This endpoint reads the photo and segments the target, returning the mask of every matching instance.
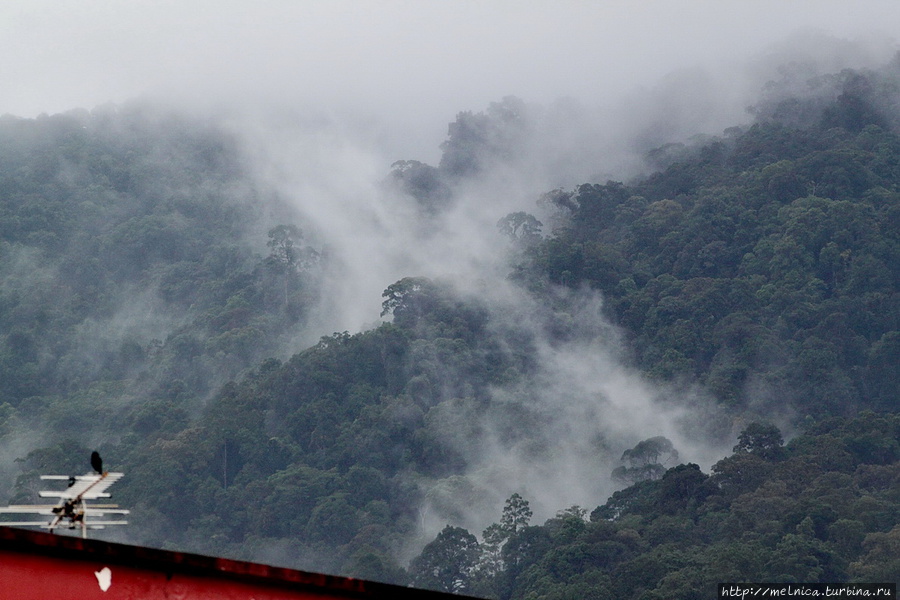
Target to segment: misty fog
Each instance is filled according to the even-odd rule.
[[[447,408],[445,432],[468,462],[465,475],[427,483],[420,538],[410,543],[412,555],[449,521],[477,532],[497,518],[504,499],[516,491],[531,501],[538,522],[573,504],[591,509],[619,487],[608,476],[624,450],[647,438],[663,435],[673,441],[681,462],[695,462],[705,469],[728,452],[743,421],[715,406],[703,389],[652,384],[629,365],[628,350],[620,332],[602,317],[603,296],[588,289],[568,293],[565,304],[582,327],[578,338],[559,344],[547,333],[561,316],[541,309],[530,294],[509,279],[516,249],[498,232],[497,221],[516,210],[535,215],[549,235],[555,217],[539,200],[544,193],[588,182],[627,181],[651,170],[645,154],[668,143],[688,143],[698,134],[714,135],[752,119],[747,110],[787,65],[800,66],[812,75],[884,62],[898,50],[887,35],[863,32],[898,12],[893,3],[868,2],[871,12],[842,3],[775,3],[723,5],[701,1],[688,3],[527,4],[421,3],[304,3],[218,4],[140,3],[117,14],[110,2],[81,9],[45,2],[1,8],[0,68],[6,75],[0,111],[28,117],[135,98],[207,118],[238,140],[243,162],[262,198],[275,198],[247,245],[264,255],[266,229],[284,223],[296,224],[323,258],[318,300],[303,329],[292,333],[279,358],[287,358],[335,332],[369,330],[382,322],[382,291],[406,276],[448,281],[460,296],[476,298],[488,309],[492,329],[526,331],[540,358],[540,370],[523,385],[490,391],[498,407],[520,404],[543,420],[532,447],[503,440],[504,409],[480,414],[463,402]],[[507,100],[517,108],[517,134],[504,157],[487,156],[478,173],[452,182],[446,203],[431,213],[389,181],[395,160],[419,161],[436,168],[451,124],[460,112],[482,113]],[[113,320],[80,324],[86,371],[95,354],[127,337],[163,339],[180,321],[157,312],[153,288],[129,291]],[[12,460],[47,442],[43,432],[23,430],[5,440],[0,478],[13,478]],[[55,37],[71,18],[71,33]],[[831,32],[832,19],[846,29]]]
[[[623,450],[646,438],[661,434],[673,440],[684,461],[698,462],[706,468],[730,450],[733,431],[724,416],[713,418],[715,410],[700,390],[657,389],[626,365],[618,331],[601,317],[602,299],[597,291],[581,290],[582,298],[565,300],[578,311],[566,317],[582,324],[582,335],[573,343],[561,345],[550,342],[551,317],[526,292],[508,280],[510,244],[498,231],[497,221],[514,210],[534,213],[549,222],[537,200],[544,191],[591,179],[593,169],[632,175],[639,173],[638,153],[617,153],[614,146],[591,148],[588,140],[620,140],[632,131],[603,136],[604,128],[571,105],[548,108],[511,103],[523,109],[523,136],[516,140],[515,154],[505,160],[490,159],[484,171],[456,187],[447,206],[435,214],[424,214],[414,199],[383,183],[386,176],[372,141],[338,123],[293,123],[295,129],[280,119],[272,128],[252,128],[246,147],[260,179],[296,210],[297,223],[328,256],[319,306],[294,350],[299,350],[336,331],[358,332],[380,322],[381,292],[402,277],[421,276],[450,282],[459,294],[476,298],[488,308],[493,327],[524,329],[537,346],[542,370],[525,388],[493,390],[497,404],[519,403],[542,417],[542,431],[528,432],[549,449],[539,454],[503,443],[493,431],[504,428],[504,413],[479,414],[463,404],[454,407],[443,433],[465,456],[471,470],[466,477],[434,482],[425,495],[433,501],[423,508],[423,540],[432,537],[449,519],[478,531],[495,519],[504,499],[518,490],[532,501],[538,520],[550,517],[559,509],[576,504],[589,506],[616,489],[609,476]],[[709,411],[706,428],[698,427],[691,411]],[[588,131],[594,135],[570,140]]]

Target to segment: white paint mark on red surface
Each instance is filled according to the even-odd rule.
[[[107,567],[105,567],[94,574],[97,578],[100,589],[105,592],[111,587],[112,574],[111,570]]]

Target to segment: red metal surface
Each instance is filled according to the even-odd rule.
[[[461,597],[442,593],[293,570],[246,562],[90,540],[26,530],[0,527],[0,600],[304,600],[338,598],[442,600]]]
[[[0,551],[0,572],[2,579],[1,598],[12,600],[78,599],[83,600],[189,600],[307,600],[340,597],[324,588],[320,591],[293,590],[246,582],[174,573],[170,576],[163,572],[119,565],[108,565],[100,561],[79,561]],[[108,586],[105,592],[99,583],[106,568]]]

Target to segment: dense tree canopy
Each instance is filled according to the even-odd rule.
[[[137,104],[28,119],[0,117],[0,443],[40,426],[42,442],[20,456],[13,500],[31,501],[41,472],[79,469],[96,445],[112,468],[127,470],[116,499],[133,509],[134,535],[147,543],[501,598],[705,598],[719,581],[870,581],[896,574],[900,495],[900,423],[897,416],[900,355],[900,123],[897,63],[878,71],[845,72],[818,80],[803,94],[790,81],[774,82],[754,110],[755,122],[694,144],[672,143],[647,155],[656,171],[632,182],[588,183],[543,194],[539,204],[491,221],[510,242],[509,280],[529,295],[551,348],[580,335],[574,290],[600,290],[606,316],[620,328],[632,364],[651,380],[705,388],[734,424],[733,453],[708,468],[679,463],[679,448],[653,430],[629,450],[600,438],[594,446],[612,459],[602,478],[615,477],[622,488],[590,509],[572,505],[538,526],[528,500],[516,492],[480,538],[463,527],[460,506],[441,505],[442,493],[478,502],[480,492],[465,478],[471,459],[490,444],[546,455],[554,449],[546,418],[556,407],[522,401],[537,384],[542,351],[532,332],[492,313],[484,295],[460,292],[453,282],[417,272],[384,284],[383,323],[366,331],[335,333],[288,357],[283,344],[303,328],[330,262],[304,235],[306,227],[274,194],[253,184],[233,139],[212,125]],[[480,113],[462,112],[451,126],[437,168],[415,161],[396,162],[385,186],[416,199],[426,222],[446,211],[465,182],[514,159],[531,126],[529,107],[510,97]],[[425,505],[447,523],[434,540],[426,539]],[[792,438],[761,417],[786,414]]]
[[[853,419],[832,418],[791,441],[780,454],[761,457],[739,451],[714,465],[710,476],[693,463],[668,468],[660,479],[643,481],[617,493],[585,519],[587,511],[576,506],[563,510],[539,527],[523,527],[496,538],[504,519],[485,530],[475,564],[464,579],[467,590],[491,598],[702,598],[714,596],[719,582],[856,582],[893,581],[896,577],[895,549],[900,500],[897,492],[900,474],[900,421],[897,416],[866,412]],[[884,441],[888,453],[871,454],[852,441],[873,436]],[[763,429],[776,435],[776,428],[758,423],[745,428],[743,439]],[[836,461],[822,456],[822,447],[833,446],[846,457]],[[455,536],[473,540],[465,530],[454,529]],[[428,547],[416,561],[433,555]],[[749,469],[757,470],[759,476],[746,476]]]
[[[817,108],[819,116],[806,128],[791,127],[767,101],[759,110],[766,118],[727,137],[673,154],[662,171],[628,185],[614,182],[581,185],[570,193],[558,193],[545,200],[564,225],[532,250],[516,276],[527,281],[541,276],[551,283],[575,287],[586,283],[604,292],[610,316],[630,333],[641,366],[651,375],[665,379],[687,376],[705,385],[724,402],[740,407],[762,392],[777,402],[789,396],[799,411],[808,415],[849,414],[860,408],[893,409],[897,396],[882,353],[897,333],[899,258],[897,216],[900,148],[895,115],[871,97],[872,90],[898,84],[895,65],[881,73],[843,75],[834,83],[838,100]]]

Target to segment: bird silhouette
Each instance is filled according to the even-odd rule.
[[[99,474],[103,475],[102,459],[97,451],[93,451],[90,460],[92,468]]]

